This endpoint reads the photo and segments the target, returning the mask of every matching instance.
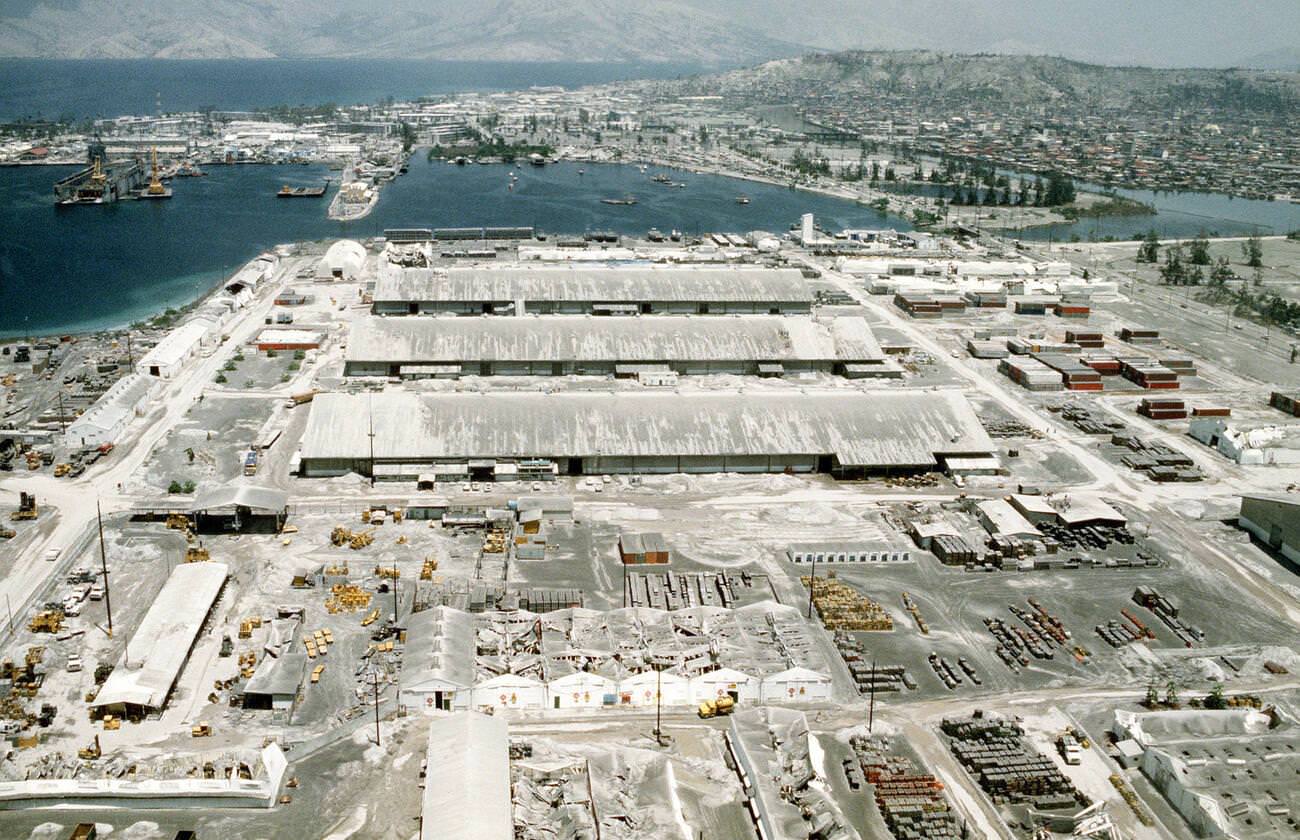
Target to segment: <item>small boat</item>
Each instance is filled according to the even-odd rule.
[[[605,198],[601,199],[601,203],[609,205],[620,206],[629,206],[637,204],[637,200],[634,196],[628,195],[621,198]]]
[[[577,169],[577,174],[580,176],[585,175],[585,169],[581,168]]]
[[[652,181],[663,184],[671,184],[672,182],[671,178],[666,174],[662,173],[658,173],[651,178]]]
[[[652,242],[662,242],[665,238],[663,233],[656,228],[651,228],[647,233],[647,239]]]
[[[751,199],[746,195],[739,195],[734,199],[736,204],[741,205],[747,205],[751,203]]]
[[[469,161],[468,157],[462,155],[454,158],[454,163],[459,166],[465,166]]]
[[[670,240],[674,242],[679,242],[682,238],[682,234],[679,230],[673,229],[670,234]]]

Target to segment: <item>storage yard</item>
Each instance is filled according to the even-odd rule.
[[[1285,783],[1296,715],[1296,591],[1291,520],[1300,465],[1285,456],[1298,422],[1267,384],[1122,308],[1113,279],[1082,280],[1067,264],[950,242],[948,257],[844,258],[785,242],[778,257],[738,246],[724,256],[639,242],[644,264],[626,265],[589,246],[571,260],[519,240],[484,265],[444,256],[409,230],[394,239],[279,248],[223,285],[220,325],[188,312],[170,330],[132,332],[131,360],[103,370],[66,418],[48,411],[82,387],[76,373],[126,352],[125,334],[47,347],[64,388],[23,366],[8,388],[18,421],[0,434],[0,550],[6,562],[0,721],[9,745],[0,767],[0,834],[56,838],[89,821],[131,838],[181,830],[235,838],[290,835],[308,819],[322,838],[820,838],[1094,837],[1288,836],[1297,806]]]

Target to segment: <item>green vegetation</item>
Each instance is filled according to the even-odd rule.
[[[173,479],[170,483],[167,490],[168,494],[192,494],[196,488],[195,482],[191,480],[187,480],[183,482]]]
[[[1209,243],[1206,233],[1203,229],[1190,243],[1190,261],[1193,265],[1202,266],[1206,266],[1210,264]]]
[[[1241,252],[1246,265],[1253,268],[1259,268],[1263,265],[1262,260],[1263,252],[1262,243],[1258,234],[1249,236],[1241,245]]]
[[[551,158],[554,154],[554,148],[546,144],[507,143],[499,136],[488,142],[481,142],[445,147],[437,145],[430,148],[426,157],[430,162],[436,159],[460,156],[479,158],[498,158],[507,163],[511,163],[520,158],[535,154]]]
[[[1157,212],[1153,206],[1116,195],[1110,194],[1103,200],[1084,207],[1072,206],[1062,207],[1060,213],[1070,219],[1116,216],[1128,216],[1153,215]]]
[[[1142,244],[1139,248],[1136,258],[1136,262],[1153,264],[1157,262],[1160,247],[1159,236],[1153,227],[1145,236],[1142,240]]]
[[[1211,285],[1196,295],[1196,300],[1206,303],[1232,306],[1234,316],[1251,319],[1268,326],[1286,327],[1293,330],[1300,329],[1300,302],[1291,301],[1274,294],[1253,294],[1244,285],[1236,289],[1226,286]]]
[[[219,372],[216,376],[214,380],[215,384],[224,384],[228,382],[228,380],[224,373]]]

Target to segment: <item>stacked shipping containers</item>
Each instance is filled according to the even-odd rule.
[[[1064,381],[1060,372],[1051,368],[1034,358],[1027,359],[1003,359],[999,365],[999,371],[1030,391],[1048,391],[1063,390]]]
[[[1187,411],[1184,400],[1155,398],[1146,397],[1142,399],[1138,409],[1138,413],[1149,418],[1156,420],[1183,419],[1187,418]]]

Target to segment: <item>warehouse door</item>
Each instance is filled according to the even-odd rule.
[[[1268,542],[1271,547],[1276,550],[1280,550],[1282,546],[1282,531],[1281,527],[1277,525],[1273,525],[1270,529]]]

